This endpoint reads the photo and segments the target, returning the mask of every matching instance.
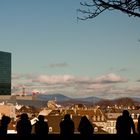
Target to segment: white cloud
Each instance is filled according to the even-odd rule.
[[[91,96],[102,96],[109,97],[112,93],[114,96],[118,96],[124,94],[130,95],[130,90],[132,93],[132,88],[134,93],[135,90],[136,92],[136,87],[122,88],[118,87],[119,83],[124,84],[128,81],[127,78],[122,77],[113,73],[111,73],[109,74],[100,76],[95,78],[86,76],[75,76],[67,74],[68,75],[47,75],[19,74],[18,74],[16,79],[15,77],[17,76],[13,76],[12,83],[12,85],[18,89],[14,91],[18,92],[22,90],[21,89],[23,85],[26,87],[26,91],[29,92],[33,91],[34,89],[39,91],[42,93],[60,93],[64,94],[68,96],[76,97]],[[138,87],[137,91],[139,91],[140,90]]]
[[[50,75],[52,76],[45,75],[41,75],[37,77],[34,81],[36,82],[45,83],[52,84],[61,83],[65,83],[70,81],[74,79],[74,76],[68,75]]]
[[[117,75],[113,73],[108,73],[110,74],[99,76],[101,77],[97,77],[95,81],[101,83],[116,83],[125,82],[129,81],[125,78]]]

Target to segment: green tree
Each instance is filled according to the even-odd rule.
[[[140,17],[140,0],[89,0],[89,2],[80,2],[81,7],[82,6],[79,10],[78,8],[78,12],[82,13],[83,14],[79,17],[78,15],[78,19],[82,20],[91,19],[96,17],[102,13],[107,10],[115,10],[120,11],[128,15],[129,16]]]

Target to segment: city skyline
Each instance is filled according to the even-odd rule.
[[[49,0],[43,0],[39,1],[35,0],[25,1],[12,0],[0,1],[0,16],[1,20],[0,27],[1,32],[0,35],[0,51],[3,51],[12,53],[12,87],[15,87],[15,92],[21,91],[22,87],[25,86],[27,91],[38,91],[42,93],[61,93],[67,96],[74,97],[79,97],[94,96],[103,98],[130,97],[140,97],[140,73],[139,75],[140,67],[139,63],[140,57],[140,41],[139,43],[140,36],[139,27],[140,19],[136,17],[129,17],[122,13],[115,11],[107,12],[94,19],[83,21],[77,20],[78,12],[77,14],[77,9],[81,8],[80,2],[85,0],[70,1],[66,0],[61,0],[61,2]]]

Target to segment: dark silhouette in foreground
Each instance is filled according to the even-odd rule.
[[[38,120],[35,124],[35,133],[38,137],[39,136],[43,137],[48,135],[49,129],[48,124],[45,120],[44,122],[44,116],[43,115],[39,115],[38,118]]]
[[[22,136],[30,136],[31,134],[31,132],[32,128],[31,123],[29,119],[27,114],[26,113],[22,113],[24,114],[21,114],[20,119],[17,123],[16,127],[17,133],[17,135]]]
[[[134,134],[137,133],[135,131],[135,127],[132,117],[130,116],[128,111],[126,110],[124,110],[121,116],[118,117],[116,122],[116,126],[117,134],[120,136],[130,136],[131,132]]]
[[[138,118],[137,131],[140,136],[140,114]]]
[[[10,117],[3,115],[0,123],[0,135],[6,135],[7,134],[8,124],[10,123],[11,119]]]
[[[89,138],[93,136],[94,128],[92,124],[89,119],[85,116],[81,117],[81,118],[78,128],[79,133],[80,131],[81,136],[85,138]]]
[[[74,123],[70,116],[70,114],[66,114],[64,117],[64,118],[60,123],[60,135],[65,137],[69,137],[68,138],[73,136],[74,134],[74,130],[75,128]]]

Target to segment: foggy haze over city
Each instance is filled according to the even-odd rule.
[[[0,51],[11,52],[12,56],[12,92],[16,94],[22,92],[23,86],[27,94],[34,92],[38,92],[44,94],[53,94],[59,93],[73,98],[93,96],[107,99],[111,99],[123,97],[140,97],[140,67],[139,63],[140,57],[140,42],[138,41],[140,37],[139,27],[140,21],[137,17],[129,17],[118,12],[107,12],[93,20],[82,21],[77,19],[78,14],[76,9],[80,8],[80,3],[82,0],[71,1],[65,0],[58,1],[46,0],[48,1],[43,0],[39,1],[35,0],[26,0],[22,1],[14,0],[0,1],[0,16],[1,20],[0,25]]]

